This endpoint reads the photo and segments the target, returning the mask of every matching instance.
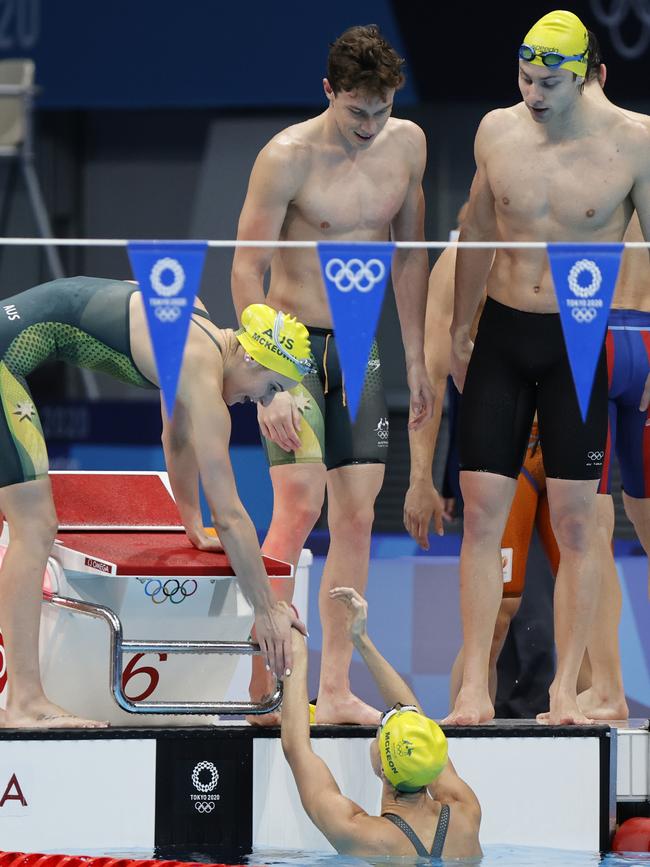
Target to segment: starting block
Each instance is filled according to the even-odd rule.
[[[248,641],[254,614],[242,593],[225,554],[196,550],[186,537],[166,473],[54,472],[50,473],[59,526],[44,582],[40,646],[41,675],[48,698],[77,714],[124,725],[152,724],[151,714],[165,714],[165,721],[189,725],[212,720],[216,714],[260,713],[276,708],[281,700],[281,685],[270,700],[260,705],[244,701],[247,683],[237,655],[260,652],[258,646]],[[274,582],[292,577],[293,567],[281,561],[263,557],[267,573]],[[239,670],[238,700],[225,700],[233,691],[233,675]],[[0,545],[8,542],[8,527],[4,524]]]

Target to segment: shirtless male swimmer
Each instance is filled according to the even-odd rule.
[[[476,724],[494,716],[487,683],[489,651],[502,591],[500,542],[536,409],[543,446],[551,521],[560,552],[554,610],[558,666],[550,691],[550,724],[587,723],[588,719],[577,704],[577,677],[596,607],[601,579],[599,556],[592,542],[597,531],[596,494],[603,463],[592,455],[604,452],[607,428],[607,368],[603,344],[586,422],[582,422],[566,353],[546,251],[498,249],[491,268],[493,250],[457,250],[454,316],[452,324],[452,374],[462,394],[460,426],[461,484],[465,503],[464,536],[461,552],[461,606],[465,653],[462,686],[447,723]],[[519,51],[519,86],[524,101],[510,108],[491,112],[481,122],[475,144],[477,168],[460,240],[620,242],[635,207],[645,236],[650,238],[650,130],[612,105],[587,98],[583,92],[589,57],[589,36],[582,22],[570,12],[556,11],[541,18],[527,34]],[[474,347],[470,338],[471,323],[486,284],[488,295]]]
[[[234,257],[232,283],[235,306],[239,312],[250,303],[264,301],[263,279],[270,266],[269,303],[291,312],[308,325],[317,374],[307,376],[301,386],[257,412],[271,467],[274,496],[273,519],[263,546],[264,553],[296,564],[305,540],[319,516],[327,488],[330,545],[321,583],[319,602],[323,629],[323,645],[316,722],[377,724],[380,712],[359,700],[350,690],[349,671],[352,649],[339,609],[328,593],[334,585],[347,584],[363,593],[366,584],[374,503],[383,482],[387,445],[388,413],[381,386],[380,360],[376,345],[371,349],[362,399],[354,426],[350,422],[329,308],[315,250],[238,248]],[[322,114],[280,132],[260,152],[254,166],[239,223],[238,239],[327,240],[354,241],[423,240],[424,201],[421,183],[426,159],[425,137],[419,127],[409,121],[391,118],[393,99],[404,80],[401,59],[372,24],[348,29],[330,47],[327,76],[322,83],[328,106]],[[423,336],[429,261],[424,250],[396,250],[392,274],[402,332],[411,400],[410,427],[418,427],[431,417],[433,399],[424,365]],[[271,689],[265,673],[255,659],[250,697],[257,700]],[[277,594],[290,602],[291,586]],[[277,714],[266,722],[278,722]]]

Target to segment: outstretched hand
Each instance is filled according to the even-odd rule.
[[[293,626],[305,636],[307,632],[306,627],[296,614],[294,609],[283,601],[277,601],[267,612],[259,612],[255,618],[256,637],[268,668],[278,679],[290,675],[293,667],[293,654],[291,633]]]
[[[330,598],[338,600],[344,604],[347,610],[347,623],[348,633],[351,639],[363,637],[367,634],[367,620],[368,606],[367,602],[355,589],[348,587],[335,587],[329,591]]]

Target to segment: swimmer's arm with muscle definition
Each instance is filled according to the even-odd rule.
[[[392,277],[405,354],[408,384],[411,394],[409,429],[417,429],[432,418],[434,397],[428,378],[424,360],[424,326],[426,306],[428,271],[428,257],[425,249],[397,249],[394,254],[392,268]],[[426,141],[423,131],[414,124],[409,124],[405,132],[406,151],[410,156],[410,178],[405,198],[399,211],[393,219],[391,225],[391,236],[393,241],[424,241],[424,213],[425,207],[422,182],[426,160]]]
[[[292,665],[290,630],[292,623],[304,631],[304,627],[287,604],[273,599],[269,580],[264,567],[255,528],[238,495],[229,454],[231,424],[229,411],[221,395],[220,385],[214,372],[205,365],[190,367],[184,364],[181,384],[185,393],[200,477],[217,533],[244,595],[255,611],[255,624],[257,639],[270,667],[278,677],[290,672]]]
[[[449,333],[453,309],[453,285],[455,254],[454,248],[445,248],[433,268],[429,279],[424,343],[426,368],[435,396],[433,416],[431,421],[419,429],[409,431],[410,459],[410,480],[404,506],[404,523],[407,530],[423,549],[429,550],[428,536],[429,525],[433,517],[435,530],[439,535],[443,535],[443,503],[432,482],[432,465],[439,431],[447,377],[449,373],[451,340]]]
[[[283,751],[292,771],[304,809],[314,824],[338,851],[352,854],[358,849],[367,852],[376,851],[372,831],[368,829],[367,824],[370,818],[360,806],[343,795],[326,763],[312,751],[310,735],[309,706],[307,687],[307,650],[304,638],[294,629],[292,633],[292,643],[294,666],[292,677],[285,681],[281,723],[281,738]]]
[[[291,143],[276,137],[258,155],[251,174],[247,195],[240,215],[237,240],[278,240],[289,203],[298,190],[302,175],[302,162],[299,154]],[[274,253],[272,248],[235,248],[231,278],[233,300],[239,319],[243,310],[248,304],[265,302],[264,277]],[[258,403],[258,419],[262,434],[288,452],[300,448],[301,442],[299,437],[301,417],[292,395],[286,393],[277,396],[267,408]]]
[[[204,530],[199,497],[199,468],[192,440],[191,423],[187,409],[181,400],[176,401],[172,418],[168,418],[161,391],[161,411],[163,423],[162,442],[167,470],[175,501],[188,537],[194,546],[202,550],[223,550],[217,538],[208,535]]]
[[[251,173],[247,194],[239,219],[237,240],[275,240],[279,238],[289,204],[299,187],[301,175],[299,159],[292,144],[276,137],[263,148],[256,160]],[[273,248],[249,248],[239,247],[235,249],[231,277],[233,301],[239,318],[245,307],[252,303],[263,303],[265,299],[264,288],[264,277],[270,265],[274,252]]]
[[[453,317],[450,331],[452,338],[451,371],[458,390],[462,391],[467,366],[473,345],[470,336],[472,325],[484,292],[494,253],[492,249],[471,250],[459,248],[456,257],[454,303]],[[466,214],[458,241],[489,241],[498,239],[494,197],[487,173],[486,162],[487,151],[491,137],[491,129],[495,122],[494,115],[499,113],[490,113],[482,122],[476,135],[475,152],[477,168],[470,191],[470,196]]]

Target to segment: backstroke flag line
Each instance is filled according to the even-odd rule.
[[[557,298],[564,337],[582,417],[584,422],[587,416],[596,367],[605,336],[608,318],[624,245],[620,244],[603,244],[583,245],[574,244],[547,244],[547,250]]]
[[[368,360],[382,305],[386,285],[390,272],[395,245],[391,243],[348,244],[333,242],[318,242],[318,252],[331,312],[339,357],[344,377],[345,390],[351,419],[355,420],[363,388]]]
[[[128,253],[134,275],[142,292],[145,309],[159,380],[168,416],[172,417],[178,383],[193,305],[200,283],[207,246],[207,242],[128,242]]]

